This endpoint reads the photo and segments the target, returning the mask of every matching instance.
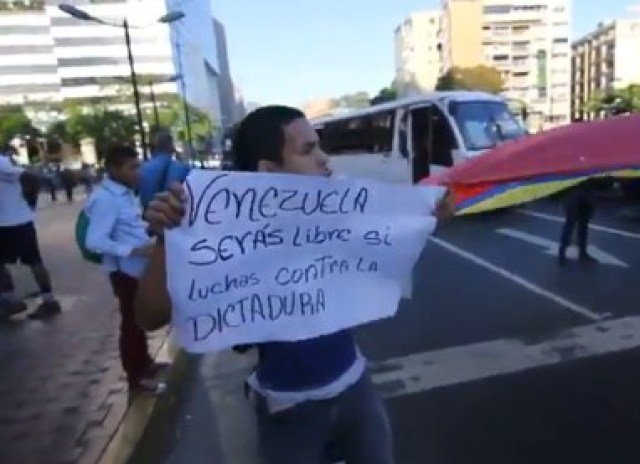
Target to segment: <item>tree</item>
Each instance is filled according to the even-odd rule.
[[[457,90],[471,90],[482,91],[497,94],[501,92],[504,85],[504,81],[501,74],[497,69],[483,65],[467,68],[453,67],[440,77],[436,85],[436,90],[440,91]]]
[[[32,122],[24,112],[21,106],[15,105],[6,105],[0,107],[0,144],[8,144],[14,137],[29,138],[35,138],[39,135],[39,131],[33,126]]]
[[[67,123],[62,119],[51,124],[46,131],[46,146],[48,154],[57,155],[61,153],[62,149],[62,144],[69,141],[69,134],[67,130]]]
[[[344,95],[337,99],[337,107],[346,108],[365,108],[370,106],[370,97],[368,93],[363,91],[359,91],[351,94]]]
[[[158,113],[160,126],[175,131],[178,139],[184,142],[187,138],[186,133],[186,125],[184,107],[184,101],[180,95],[165,95],[158,99]],[[215,132],[217,125],[206,112],[195,106],[188,104],[190,126],[193,138],[203,137],[206,138],[210,136]],[[149,127],[155,127],[155,116],[152,108],[145,108],[144,117]]]
[[[395,80],[387,87],[381,89],[375,97],[371,99],[370,104],[375,105],[395,100],[398,98],[398,87]]]
[[[90,109],[79,107],[71,109],[68,113],[66,121],[67,142],[68,141],[77,145],[81,139],[86,137],[94,139],[97,154],[100,159],[105,155],[109,145],[116,143],[132,144],[134,141],[137,123],[135,118],[118,110],[113,110],[102,107]]]
[[[636,112],[640,111],[640,85],[636,84],[631,84],[626,87],[618,89],[613,89],[607,92],[601,91],[595,93],[585,106],[585,110],[589,112],[596,113],[615,114]]]

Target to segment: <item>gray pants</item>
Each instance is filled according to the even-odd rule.
[[[337,397],[330,400],[305,402],[283,411],[272,414],[268,413],[266,401],[258,396],[257,404],[258,428],[261,446],[264,456],[268,464],[324,464],[328,444],[335,444],[346,464],[393,464],[391,428],[384,404],[371,381],[369,375],[365,373],[359,381]]]

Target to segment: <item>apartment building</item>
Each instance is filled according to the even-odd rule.
[[[598,97],[608,93],[617,88],[624,88],[632,84],[640,84],[640,62],[638,58],[640,53],[640,19],[626,19],[604,23],[600,23],[594,31],[579,39],[572,44],[572,105],[571,110],[573,118],[592,119],[597,116],[589,107],[589,103]]]
[[[506,98],[524,103],[528,109],[530,117],[529,124],[537,128],[562,124],[570,121],[571,105],[571,46],[569,41],[571,22],[571,0],[444,0],[443,5],[445,21],[442,35],[443,71],[453,66],[468,67],[483,64],[494,67],[500,71],[505,81],[503,94]],[[479,49],[474,48],[475,44],[481,44]]]
[[[441,75],[453,66],[464,67],[472,67],[482,63],[483,55],[481,28],[483,16],[483,0],[442,0],[442,16],[440,37],[441,47]]]
[[[71,17],[58,9],[59,0],[3,0],[0,4],[0,104],[25,104],[54,105],[64,100],[93,98],[112,94],[117,86],[125,85],[130,74],[123,29]],[[211,95],[211,83],[215,86],[218,70],[215,36],[209,2],[168,0],[71,0],[68,3],[106,22],[121,23],[126,16],[131,25],[131,39],[136,71],[139,75],[155,82],[154,88],[155,94],[184,93],[190,102],[206,111],[213,117],[219,117],[220,111],[216,95]],[[168,12],[179,9],[186,14],[179,24],[165,25],[155,21]],[[180,79],[174,79],[182,66],[187,92]],[[179,54],[175,44],[182,41],[184,53]],[[141,86],[140,90],[145,101],[146,86]]]
[[[442,11],[435,11],[425,11],[413,13],[398,26],[395,31],[395,79],[400,94],[404,95],[433,90],[441,73],[440,36]]]

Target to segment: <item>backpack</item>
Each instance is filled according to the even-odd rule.
[[[86,238],[90,220],[90,219],[83,209],[78,215],[75,226],[75,238],[76,244],[80,251],[83,259],[94,264],[102,264],[102,257],[100,254],[90,251],[86,246]]]

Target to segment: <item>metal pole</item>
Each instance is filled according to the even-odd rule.
[[[183,69],[182,52],[181,44],[178,42],[176,42],[176,50],[178,54],[179,76],[180,74],[181,79],[182,99],[184,112],[186,133],[189,151],[188,155],[191,156],[191,153],[193,145],[191,126],[189,107],[186,96],[186,83],[185,74]]]
[[[157,103],[153,86],[153,82],[149,82],[150,97],[153,105],[155,130],[158,130],[160,126],[160,121]]]
[[[127,18],[123,22],[123,26],[125,33],[125,38],[128,56],[134,100],[139,129],[139,133],[141,141],[141,146],[143,154],[143,159],[148,160],[148,152],[145,133],[144,124],[140,103],[140,98],[134,64],[131,46],[131,41],[129,29],[129,24]]]

